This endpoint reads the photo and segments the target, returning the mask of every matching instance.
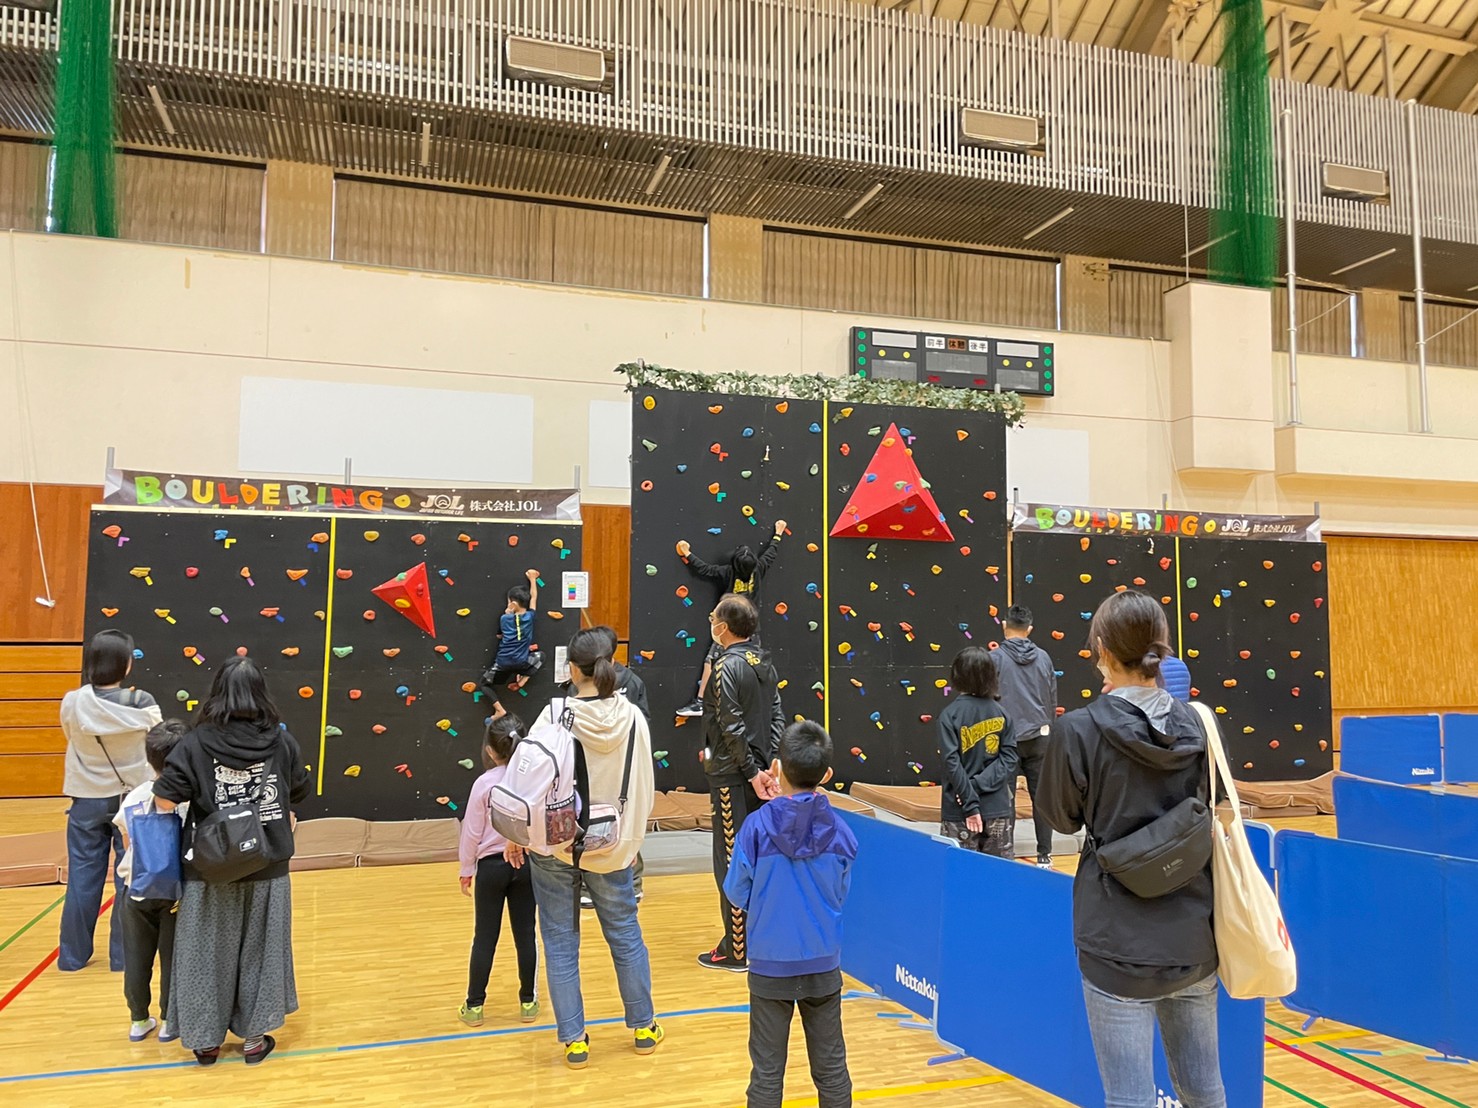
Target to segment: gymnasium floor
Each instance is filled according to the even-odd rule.
[[[469,1030],[458,1023],[473,910],[457,888],[455,864],[302,873],[294,875],[296,967],[302,1008],[279,1034],[278,1052],[260,1069],[247,1072],[233,1051],[211,1070],[200,1069],[177,1044],[128,1044],[120,978],[99,964],[65,977],[51,967],[62,887],[0,890],[0,1102],[9,1108],[107,1103],[122,1097],[175,1106],[247,1102],[284,1106],[493,1104],[501,1108],[529,1108],[561,1096],[614,1108],[724,1108],[742,1104],[747,1071],[744,979],[699,968],[693,957],[713,939],[714,891],[710,876],[649,877],[642,918],[652,956],[656,1002],[669,1038],[655,1058],[636,1058],[624,1027],[609,960],[590,920],[585,989],[594,1047],[590,1069],[578,1074],[565,1069],[548,1014],[530,1029],[516,1022],[516,996],[500,954],[483,1029]],[[1478,1105],[1478,1074],[1469,1066],[1426,1061],[1425,1051],[1324,1021],[1301,1037],[1298,1018],[1272,1004],[1267,1034],[1303,1054],[1268,1044],[1266,1106],[1342,1108],[1398,1104],[1423,1108]],[[846,1001],[846,1031],[857,1098],[941,1108],[1063,1104],[972,1060],[931,1067],[928,1060],[944,1052],[926,1032],[900,1028],[891,1004],[860,997]],[[56,826],[56,800],[0,806],[0,830],[12,834]],[[812,1105],[798,1025],[792,1046],[788,1104]],[[1009,1013],[1009,998],[982,997],[983,1013]],[[1349,1048],[1383,1051],[1381,1057],[1343,1055]],[[1297,824],[1324,831],[1318,821]]]

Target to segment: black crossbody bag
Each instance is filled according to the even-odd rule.
[[[1108,843],[1102,843],[1090,836],[1089,840],[1101,868],[1137,896],[1146,899],[1162,897],[1183,887],[1204,870],[1210,861],[1212,848],[1212,814],[1205,802],[1198,797],[1190,797],[1139,830]]]
[[[238,881],[267,867],[273,860],[268,853],[258,805],[264,786],[259,786],[245,801],[223,807],[201,819],[196,825],[192,841],[191,863],[208,884],[225,884]]]

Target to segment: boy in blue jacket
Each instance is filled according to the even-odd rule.
[[[792,1015],[799,1006],[819,1108],[849,1108],[853,1100],[842,1029],[840,960],[843,910],[857,849],[855,837],[817,788],[831,779],[832,741],[825,729],[815,722],[799,721],[783,732],[773,769],[781,794],[746,820],[737,839],[724,890],[730,902],[748,913],[751,1079],[747,1096],[747,1108],[781,1108]]]

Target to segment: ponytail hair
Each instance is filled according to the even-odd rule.
[[[604,633],[594,628],[586,628],[576,633],[568,647],[568,662],[594,681],[599,699],[608,698],[615,694],[617,679],[616,671],[608,648],[608,642]]]
[[[1143,593],[1131,589],[1111,595],[1097,608],[1089,628],[1090,648],[1097,662],[1101,643],[1103,652],[1108,653],[1124,670],[1152,679],[1158,678],[1162,659],[1173,652],[1168,642],[1168,624],[1161,604]]]

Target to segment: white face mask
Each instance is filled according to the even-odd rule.
[[[722,646],[720,634],[716,628],[720,625],[710,621],[710,635],[713,642]]]

